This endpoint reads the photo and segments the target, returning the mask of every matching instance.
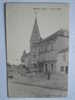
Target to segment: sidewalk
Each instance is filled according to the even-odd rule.
[[[67,82],[68,84],[67,80],[68,82],[67,77],[66,75],[62,75],[56,74],[51,75],[51,79],[49,80],[47,79],[47,75],[42,75],[36,74],[38,75],[31,75],[24,77],[22,77],[20,76],[15,79],[14,78],[12,82],[19,84],[28,85],[39,87],[51,89],[56,89],[60,90],[67,91],[67,87],[68,86]]]

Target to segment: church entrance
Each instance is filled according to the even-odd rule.
[[[44,71],[45,73],[52,72],[53,73],[55,68],[53,67],[55,67],[54,64],[55,63],[52,63],[48,64],[50,63],[45,63],[44,66]]]

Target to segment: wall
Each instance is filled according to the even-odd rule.
[[[58,52],[57,59],[56,68],[56,72],[63,73],[65,73],[65,69],[67,65],[68,67],[68,51],[65,52],[59,53]],[[64,71],[61,72],[61,67],[64,66]]]

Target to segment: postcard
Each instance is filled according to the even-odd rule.
[[[6,28],[5,26],[6,34],[6,52],[7,72],[7,86],[8,96],[11,97],[27,97],[25,98],[33,97],[37,98],[42,97],[64,97],[68,95],[68,75],[69,59],[68,61],[69,55],[69,4],[65,3],[7,3],[5,6],[5,22]]]

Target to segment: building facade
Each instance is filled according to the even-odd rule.
[[[39,28],[37,22],[37,18],[35,18],[34,28],[33,26],[33,28],[31,37],[30,42],[30,52],[27,57],[28,60],[26,61],[28,61],[26,65],[28,64],[29,67],[36,67],[34,68],[38,69],[39,72],[46,72],[44,73],[49,72],[53,73],[57,72],[61,72],[63,71],[58,69],[63,69],[60,67],[64,66],[68,66],[68,52],[69,43],[68,45],[69,42],[68,41],[69,37],[68,32],[62,29],[59,30],[53,34],[48,37],[44,39],[41,38]],[[67,52],[67,54],[65,54],[64,60],[63,60],[59,58],[63,58],[63,54],[64,56],[65,51]],[[66,57],[67,60],[65,62],[65,59]],[[66,48],[68,50],[66,51]],[[67,67],[66,71],[68,69]],[[61,64],[59,63],[62,62]]]

